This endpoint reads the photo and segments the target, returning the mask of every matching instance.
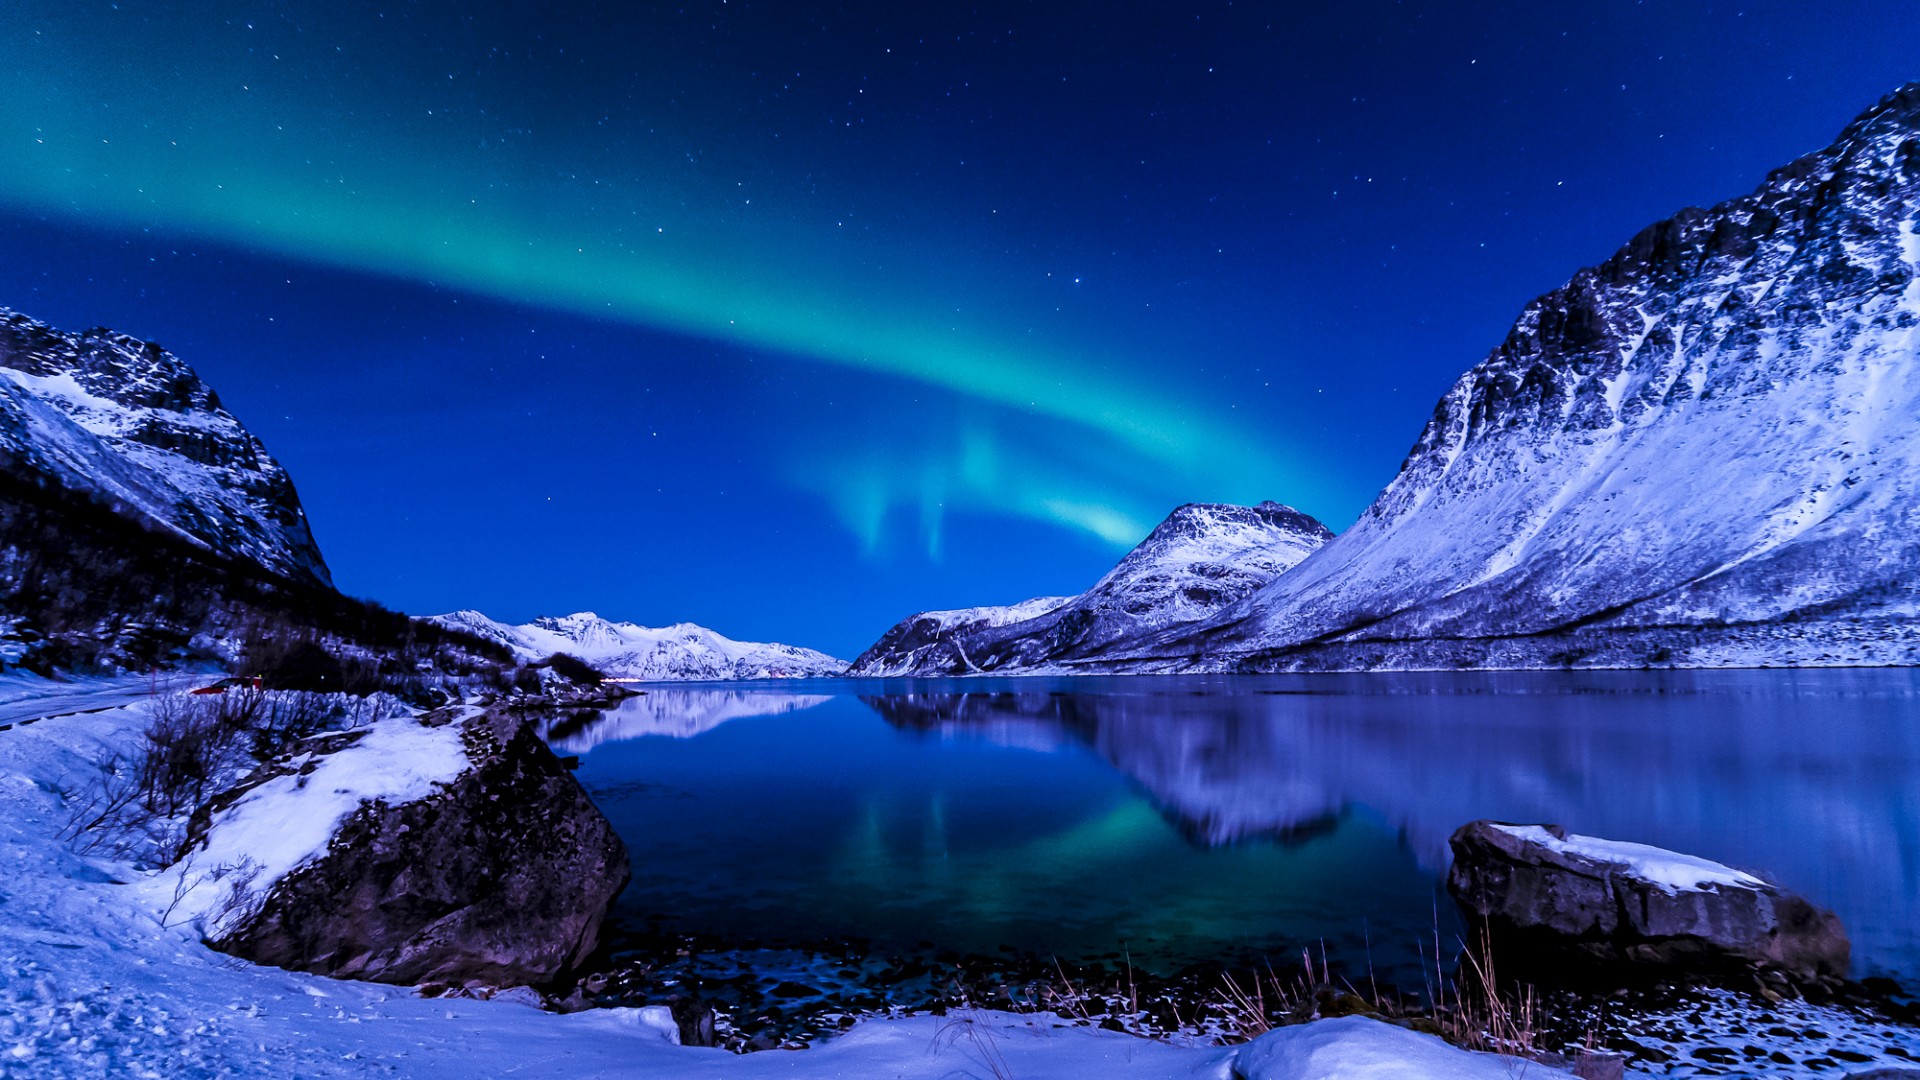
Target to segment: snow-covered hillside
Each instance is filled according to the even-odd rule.
[[[464,610],[433,617],[430,621],[504,645],[523,661],[536,662],[562,652],[586,661],[609,676],[650,681],[686,681],[826,677],[844,674],[846,662],[813,650],[780,644],[740,642],[688,622],[657,629],[607,620],[587,611],[561,617],[543,617],[526,624],[510,625],[493,620],[478,611]]]
[[[1603,664],[1920,663],[1920,299],[1920,82],[1894,93],[1849,125],[1832,146],[1775,171],[1755,193],[1650,226],[1612,257],[1527,306],[1504,343],[1446,394],[1398,475],[1356,525],[1313,557],[1194,632],[1135,648],[1133,657],[1211,655],[1215,665],[1251,668]]]
[[[923,613],[898,624],[854,662],[850,673],[859,676],[933,675],[1036,670],[1086,657],[1155,632],[1205,619],[1296,565],[1333,536],[1321,523],[1282,504],[1267,502],[1254,507],[1193,503],[1177,508],[1097,584],[1076,598],[1035,600],[1011,607]]]
[[[11,474],[85,495],[149,527],[176,534],[201,547],[303,582],[328,585],[330,578],[288,474],[242,424],[222,408],[217,395],[185,363],[157,345],[99,328],[76,334],[55,330],[26,316],[0,309],[0,461]]]
[[[850,670],[850,674],[871,677],[917,674],[929,654],[943,655],[954,647],[951,643],[991,629],[1025,622],[1050,612],[1071,601],[1073,597],[1040,597],[1014,604],[921,612],[897,623],[855,661]]]

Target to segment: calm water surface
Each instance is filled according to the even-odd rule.
[[[1905,671],[1470,674],[1265,677],[847,681],[657,688],[590,723],[563,725],[549,735],[557,750],[582,756],[579,776],[628,842],[636,873],[616,912],[624,920],[760,944],[860,937],[885,948],[935,947],[979,954],[1010,948],[1075,960],[1118,953],[1153,971],[1262,954],[1283,963],[1324,947],[1338,967],[1417,985],[1420,951],[1459,932],[1442,885],[1450,831],[1473,818],[1557,822],[1577,831],[1671,847],[1760,871],[1838,911],[1853,933],[1859,972],[1920,976],[1920,673]]]

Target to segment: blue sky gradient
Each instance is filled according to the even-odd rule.
[[[1280,499],[1343,528],[1390,477],[1442,390],[1497,343],[1522,305],[1673,210],[1740,194],[1914,74],[1920,25],[1906,4],[1245,4],[765,5],[733,1],[552,11],[540,4],[28,3],[16,4],[0,62],[0,302],[71,329],[102,324],[158,340],[196,365],[294,473],[341,586],[416,613],[472,606],[511,620],[584,608],[653,625],[680,620],[852,654],[910,611],[1078,591],[1180,501]]]

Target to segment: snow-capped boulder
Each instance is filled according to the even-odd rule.
[[[1569,834],[1562,827],[1477,821],[1461,827],[1451,838],[1454,861],[1447,888],[1474,923],[1484,919],[1497,937],[1604,962],[1726,970],[1761,964],[1807,981],[1845,977],[1850,953],[1849,942],[1837,916],[1749,874],[1711,861],[1650,846]]]
[[[200,548],[306,584],[330,585],[330,578],[289,475],[254,435],[221,406],[218,396],[186,363],[157,345],[100,328],[77,334],[56,330],[26,316],[0,308],[0,465],[15,475],[78,493],[147,527],[183,538]]]
[[[578,657],[610,677],[644,681],[722,681],[755,679],[836,677],[846,672],[846,662],[814,650],[775,643],[739,642],[690,622],[655,628],[604,619],[589,611],[561,617],[544,617],[519,625],[501,623],[471,609],[433,617],[429,621],[501,644],[524,662],[540,662],[560,652]]]
[[[1920,662],[1920,182],[1920,82],[1895,92],[1851,123],[1831,146],[1774,171],[1754,193],[1652,225],[1605,261],[1528,305],[1504,342],[1446,393],[1396,477],[1354,526],[1313,557],[1201,628],[1154,646],[1161,656],[1214,656],[1213,665],[1255,670],[1396,667],[1680,666]]]
[[[1036,600],[1010,607],[924,613],[900,622],[853,663],[849,673],[856,676],[938,675],[1046,670],[1105,655],[1152,634],[1205,619],[1277,578],[1332,538],[1331,531],[1314,519],[1280,503],[1266,502],[1254,507],[1193,503],[1177,508],[1089,591],[1073,598]]]
[[[214,948],[258,963],[378,982],[513,985],[545,983],[580,963],[598,946],[601,921],[630,875],[625,849],[611,826],[526,720],[501,711],[471,715],[449,710],[423,718],[395,717],[358,730],[316,736],[215,799],[195,819],[196,838],[186,857],[148,886],[169,921],[191,921]]]

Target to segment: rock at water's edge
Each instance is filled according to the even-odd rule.
[[[237,925],[226,925],[213,947],[259,963],[341,977],[400,984],[437,983],[505,986],[548,983],[586,959],[598,945],[602,920],[631,875],[625,848],[609,823],[561,762],[535,735],[525,719],[492,712],[459,722],[469,766],[428,797],[395,805],[366,801],[337,828],[324,854],[275,882]]]
[[[1603,963],[1733,970],[1759,964],[1804,980],[1837,979],[1846,975],[1851,946],[1836,915],[1742,872],[1676,853],[1571,835],[1558,825],[1518,826],[1482,820],[1463,825],[1450,839],[1454,860],[1448,889],[1472,921],[1484,920],[1497,940],[1519,940],[1537,949],[1570,953]]]

